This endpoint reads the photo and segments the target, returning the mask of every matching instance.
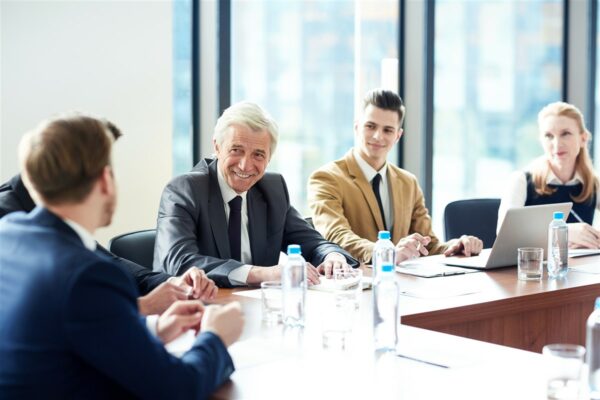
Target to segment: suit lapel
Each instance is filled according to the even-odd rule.
[[[399,190],[395,190],[398,185],[399,177],[395,170],[388,165],[387,171],[388,177],[388,186],[391,196],[391,204],[393,209],[394,217],[392,235],[392,239],[393,243],[398,243],[401,238],[400,234],[401,232],[406,231],[401,227],[402,221],[402,216],[406,214],[406,210],[401,209],[404,203]]]
[[[367,180],[354,157],[352,148],[346,155],[345,157],[349,173],[357,187],[361,190],[363,196],[369,207],[370,212],[374,222],[375,222],[378,231],[385,230],[385,228],[376,198],[371,185]]]
[[[263,259],[261,256],[265,251],[261,252],[261,248],[264,250],[267,243],[267,205],[261,193],[255,186],[249,190],[247,196],[248,218],[248,230],[253,264],[258,265],[264,265]]]
[[[231,257],[226,216],[222,196],[219,187],[217,173],[217,164],[216,160],[209,164],[209,195],[208,204],[210,225],[218,252],[221,259],[230,259]]]

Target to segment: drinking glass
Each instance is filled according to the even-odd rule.
[[[518,280],[528,280],[539,281],[542,279],[543,271],[543,248],[528,247],[518,248]]]
[[[333,274],[333,278],[335,282],[335,286],[338,296],[345,296],[354,304],[356,309],[359,309],[362,298],[362,283],[363,271],[359,269],[334,269]]]
[[[322,316],[322,343],[324,348],[342,350],[346,348],[357,311],[356,305],[356,301],[353,295],[348,295],[352,291],[344,290],[334,290],[329,298],[323,301]]]
[[[282,289],[280,281],[266,281],[261,283],[262,316],[263,321],[268,323],[277,324],[282,322]]]
[[[569,399],[578,399],[581,382],[581,375],[585,352],[585,348],[583,346],[571,344],[551,344],[543,347],[542,354],[546,357],[547,387],[547,398],[564,400]]]

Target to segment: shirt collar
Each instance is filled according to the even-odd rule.
[[[387,177],[386,171],[387,167],[387,160],[384,164],[380,170],[376,170],[370,165],[365,161],[356,149],[354,149],[354,156],[361,170],[369,183],[375,176],[378,172],[381,176],[383,181],[385,182]]]
[[[547,176],[546,183],[546,184],[559,185],[565,185],[569,186],[576,185],[580,183],[583,183],[583,180],[579,172],[576,172],[572,179],[564,183],[555,175],[551,169],[550,168]]]
[[[237,196],[241,196],[244,203],[246,199],[247,191],[239,194],[231,188],[225,180],[224,175],[223,177],[222,172],[217,161],[217,170],[218,182],[221,193],[224,203],[228,203]]]
[[[95,251],[97,244],[93,237],[87,230],[77,223],[73,221],[68,219],[64,219],[63,221],[74,230],[81,240],[83,244],[87,249],[91,251]]]

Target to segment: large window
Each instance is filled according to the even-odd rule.
[[[370,88],[384,86],[397,91],[398,0],[380,1],[321,0],[313,1],[232,1],[232,32],[231,101],[251,100],[263,106],[278,122],[280,129],[280,142],[269,169],[283,174],[287,181],[292,203],[303,213],[308,214],[306,203],[306,182],[313,171],[326,163],[342,156],[353,144],[354,110],[363,93]]]
[[[438,0],[435,4],[434,109],[433,186],[432,211],[435,231],[442,236],[442,218],[445,205],[452,200],[477,197],[501,197],[503,184],[513,170],[521,168],[542,152],[537,138],[536,115],[546,103],[561,100],[562,69],[563,2],[559,0],[499,1],[470,1]]]
[[[178,0],[173,2],[173,121],[173,146],[172,150],[173,168],[173,175],[178,175],[189,171],[193,164],[192,134],[192,79],[191,75],[192,59],[192,7],[191,0]]]

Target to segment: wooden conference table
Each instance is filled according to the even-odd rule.
[[[544,344],[557,342],[584,343],[586,318],[592,310],[595,297],[600,296],[600,275],[571,271],[565,279],[556,281],[524,282],[517,280],[515,268],[438,278],[420,278],[397,274],[402,293],[400,307],[402,318],[399,353],[407,357],[374,354],[372,343],[372,291],[363,291],[361,304],[346,349],[323,349],[321,331],[323,317],[322,306],[333,299],[329,293],[309,291],[307,296],[306,325],[303,330],[285,329],[280,325],[269,325],[261,321],[261,303],[259,299],[235,294],[245,289],[220,289],[218,302],[241,301],[246,317],[246,324],[241,340],[229,348],[237,368],[231,380],[223,385],[212,397],[220,399],[248,398],[253,399],[284,398],[396,398],[419,399],[442,398],[530,399],[545,398],[544,360],[541,355],[517,349],[540,351]],[[571,265],[600,264],[600,256],[569,260]]]
[[[585,321],[593,309],[595,299],[600,296],[600,256],[569,258],[569,266],[592,266],[598,273],[589,273],[570,270],[564,279],[548,280],[545,273],[541,282],[518,281],[516,267],[505,268],[469,274],[434,278],[419,278],[403,275],[399,279],[405,292],[400,305],[403,324],[432,330],[536,352],[541,352],[544,345],[551,343],[573,343],[585,345]],[[426,258],[433,262],[440,256]]]

